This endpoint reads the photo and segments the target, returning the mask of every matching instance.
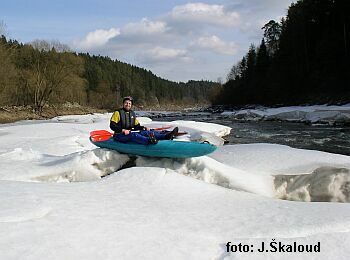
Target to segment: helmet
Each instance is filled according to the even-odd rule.
[[[123,104],[126,100],[130,100],[133,105],[133,98],[131,96],[127,96],[123,98]]]

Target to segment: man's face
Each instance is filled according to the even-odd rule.
[[[123,104],[124,109],[128,111],[130,110],[132,106],[132,102],[129,100],[125,100],[125,102]]]

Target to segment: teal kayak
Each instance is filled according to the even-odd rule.
[[[216,146],[208,143],[187,142],[183,141],[167,140],[160,140],[157,144],[151,145],[144,145],[131,142],[127,143],[123,143],[115,141],[112,137],[106,140],[100,141],[93,141],[90,136],[90,141],[95,145],[101,148],[105,148],[115,150],[121,153],[144,156],[152,157],[171,158],[184,158],[197,157],[209,154],[216,150]]]

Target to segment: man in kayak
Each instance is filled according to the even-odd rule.
[[[135,112],[131,108],[133,104],[133,99],[131,96],[123,97],[123,107],[114,112],[110,120],[110,127],[114,132],[113,138],[117,141],[122,142],[135,142],[141,144],[157,144],[159,140],[172,140],[178,131],[178,127],[176,127],[171,131],[164,131],[160,132],[153,130],[151,130],[143,126],[142,127],[136,118]]]

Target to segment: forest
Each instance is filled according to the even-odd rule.
[[[219,87],[218,83],[206,81],[173,82],[159,77],[148,70],[107,57],[91,55],[87,53],[73,53],[67,45],[52,41],[36,40],[28,44],[24,44],[12,39],[7,39],[3,34],[0,39],[0,106],[30,106],[36,114],[41,114],[46,106],[51,105],[63,104],[67,102],[102,109],[112,110],[120,105],[123,96],[132,95],[138,107],[163,107],[169,104],[183,105],[208,104],[210,98]]]
[[[214,99],[214,104],[224,104],[236,106],[255,105],[275,106],[290,105],[325,104],[341,104],[350,102],[350,59],[349,55],[350,49],[350,2],[345,0],[300,0],[290,6],[286,16],[279,22],[271,20],[263,26],[263,37],[259,46],[251,45],[248,52],[237,64],[233,65],[227,77],[227,82],[222,86],[221,90]]]

